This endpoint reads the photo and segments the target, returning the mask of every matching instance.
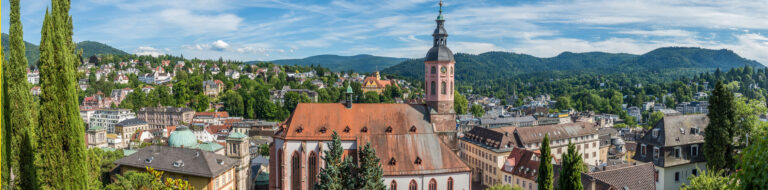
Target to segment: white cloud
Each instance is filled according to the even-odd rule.
[[[155,57],[166,54],[166,52],[157,49],[152,47],[146,46],[141,46],[134,50],[134,53],[137,55],[147,55]]]
[[[676,30],[637,30],[619,31],[615,33],[623,34],[627,34],[643,36],[671,37],[693,37],[697,34],[695,32],[691,32],[682,30]]]
[[[211,44],[212,49],[218,51],[223,51],[227,49],[230,45],[222,40],[217,40]]]
[[[159,13],[159,17],[164,23],[173,25],[180,28],[179,32],[183,32],[195,34],[228,32],[237,30],[243,19],[237,15],[231,14],[203,15],[190,12],[192,11],[181,9],[168,9]]]

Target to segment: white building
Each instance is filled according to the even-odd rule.
[[[584,162],[590,165],[595,166],[599,164],[600,153],[599,148],[599,141],[597,127],[595,123],[585,122],[577,122],[565,124],[540,126],[534,127],[520,127],[516,129],[514,133],[518,143],[518,147],[534,151],[541,149],[541,143],[545,135],[549,136],[551,152],[557,160],[561,159],[563,153],[567,152],[569,142],[575,145],[578,152],[582,155]]]
[[[130,110],[126,109],[100,109],[95,111],[95,113],[89,118],[90,126],[96,126],[103,127],[107,129],[107,133],[114,133],[116,124],[124,120],[131,119],[136,117],[134,113]]]
[[[653,163],[657,174],[656,185],[656,189],[660,190],[665,189],[678,189],[684,184],[689,184],[688,178],[700,174],[700,170],[706,170],[706,162],[702,150],[704,142],[704,136],[703,132],[709,123],[708,117],[704,114],[697,114],[695,115],[667,115],[653,127],[650,132],[646,133],[643,137],[637,140],[637,145],[636,152],[633,159],[639,162],[648,162]]]

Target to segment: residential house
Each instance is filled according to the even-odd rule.
[[[90,127],[86,132],[85,136],[86,140],[87,148],[103,148],[107,147],[107,137],[106,128],[98,126],[93,126],[95,127]]]
[[[149,126],[147,122],[143,120],[135,118],[127,119],[115,124],[115,128],[114,133],[118,135],[121,140],[121,144],[115,144],[114,147],[119,148],[124,148],[128,147],[130,142],[134,139],[136,133],[148,130],[155,129],[155,128]]]
[[[116,174],[124,174],[129,171],[142,172],[146,172],[147,167],[164,172],[163,178],[183,179],[196,189],[241,189],[236,186],[238,182],[237,173],[238,160],[222,155],[196,149],[178,148],[174,147],[154,145],[140,149],[135,153],[113,162],[117,165],[115,170]]]
[[[654,182],[654,166],[650,163],[646,163],[644,164],[637,164],[611,168],[603,168],[603,170],[581,173],[581,179],[582,185],[584,190],[623,190],[646,189],[659,189]]]
[[[481,118],[479,119],[480,123],[479,124],[483,127],[489,128],[493,128],[507,126],[528,127],[537,125],[538,123],[534,117],[529,115],[530,116],[512,117],[503,117]]]
[[[39,86],[35,86],[31,88],[30,91],[33,96],[39,96],[41,93],[41,87]]]
[[[176,126],[190,124],[192,121],[195,111],[189,108],[165,107],[146,107],[140,109],[137,113],[137,118],[145,121],[152,127]]]
[[[465,133],[463,137],[459,139],[459,153],[460,157],[472,170],[472,181],[475,181],[487,187],[502,183],[502,179],[503,175],[500,171],[507,159],[510,153],[517,146],[516,141],[514,136],[514,132],[517,127],[511,126],[509,127],[491,128],[475,127]]]
[[[27,69],[27,79],[28,83],[34,85],[39,84],[40,80],[40,77],[39,70],[35,69],[36,70],[31,70]]]
[[[701,113],[705,114],[708,113],[708,109],[709,103],[706,101],[696,101],[692,102],[682,102],[677,104],[676,106],[676,110],[681,113],[686,114],[697,114]]]
[[[204,93],[206,95],[210,97],[216,97],[220,94],[219,93],[223,92],[224,87],[224,83],[220,80],[206,80],[208,81],[203,81]]]
[[[285,86],[280,90],[270,90],[270,95],[271,101],[275,103],[279,103],[281,106],[283,103],[285,94],[289,92],[294,92],[307,95],[312,101],[313,102],[317,102],[318,100],[318,93],[312,90],[306,89],[291,89],[290,86]]]
[[[598,133],[596,124],[587,122],[577,122],[557,125],[548,125],[533,127],[520,127],[515,129],[514,133],[518,147],[530,150],[537,150],[541,148],[541,143],[545,135],[549,136],[551,150],[557,160],[560,160],[563,153],[567,151],[569,143],[573,143],[582,157],[584,162],[590,165],[595,165],[599,164],[599,144]]]
[[[397,84],[391,80],[382,80],[379,72],[374,72],[373,76],[366,77],[362,85],[362,89],[364,93],[367,92],[371,92],[371,91],[379,93],[383,92],[386,87],[390,85],[394,85],[396,88]]]
[[[706,160],[701,150],[704,144],[704,131],[709,123],[709,118],[704,114],[697,114],[693,115],[686,115],[666,116],[660,121],[656,123],[652,129],[641,138],[637,140],[637,149],[633,159],[639,162],[653,163],[656,171],[656,189],[678,189],[684,184],[689,183],[689,177],[698,175],[701,170],[706,170]]]
[[[107,129],[107,133],[115,133],[115,125],[125,120],[132,119],[136,117],[136,116],[131,110],[127,109],[115,109],[111,108],[109,109],[102,109],[96,110],[94,114],[90,118],[89,126],[94,127],[103,127]]]

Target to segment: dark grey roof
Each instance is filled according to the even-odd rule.
[[[510,124],[528,122],[533,122],[537,120],[532,116],[528,115],[529,116],[517,117],[509,117],[489,118],[482,118],[480,119],[480,123],[484,125],[499,124]]]
[[[425,61],[454,61],[454,56],[451,50],[446,46],[440,45],[441,46],[436,46],[431,48],[428,52],[426,56]]]
[[[703,143],[704,139],[703,132],[709,123],[708,117],[704,114],[697,114],[693,115],[686,115],[666,116],[659,122],[654,127],[651,131],[647,132],[641,141],[647,144],[651,144],[665,147],[699,143]],[[699,134],[691,134],[691,128],[699,128]],[[658,128],[659,132],[658,137],[653,137],[653,130],[657,130]]]
[[[154,145],[140,149],[135,153],[113,162],[119,166],[129,166],[139,168],[151,167],[157,170],[196,176],[207,177],[214,177],[232,168],[237,164],[237,160],[213,153],[195,149],[177,148],[165,146],[158,146]],[[175,162],[184,164],[174,165]]]
[[[479,127],[475,127],[466,133],[462,140],[472,143],[490,150],[500,152],[507,152],[512,150],[515,146],[514,131],[517,128],[512,126],[510,127],[504,127],[491,129],[487,128]]]
[[[130,119],[124,120],[116,124],[116,126],[125,126],[123,127],[129,126],[133,126],[149,124],[145,121],[140,119],[134,118],[132,119]]]
[[[589,186],[591,181],[594,180],[596,184],[596,189],[628,189],[633,190],[656,189],[655,184],[656,184],[654,176],[655,174],[655,169],[652,163],[644,163],[646,164],[641,164],[609,170],[589,173],[582,173],[582,183],[585,187]]]
[[[138,111],[139,113],[144,112],[193,112],[195,111],[190,108],[182,107],[184,108],[178,107],[173,107],[167,106],[169,107],[146,107],[142,108]]]

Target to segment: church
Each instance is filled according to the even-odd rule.
[[[426,104],[354,104],[349,101],[345,103],[299,103],[294,112],[285,122],[274,136],[274,141],[270,146],[270,170],[269,189],[313,189],[318,180],[317,175],[323,165],[322,154],[327,149],[334,131],[340,135],[345,155],[351,156],[357,161],[357,149],[369,142],[375,150],[384,173],[384,184],[391,190],[437,189],[458,190],[467,190],[471,188],[471,169],[456,155],[456,115],[453,109],[455,60],[452,52],[447,46],[447,33],[445,29],[441,3],[440,13],[436,20],[437,26],[433,33],[433,46],[428,52],[424,63]]]

